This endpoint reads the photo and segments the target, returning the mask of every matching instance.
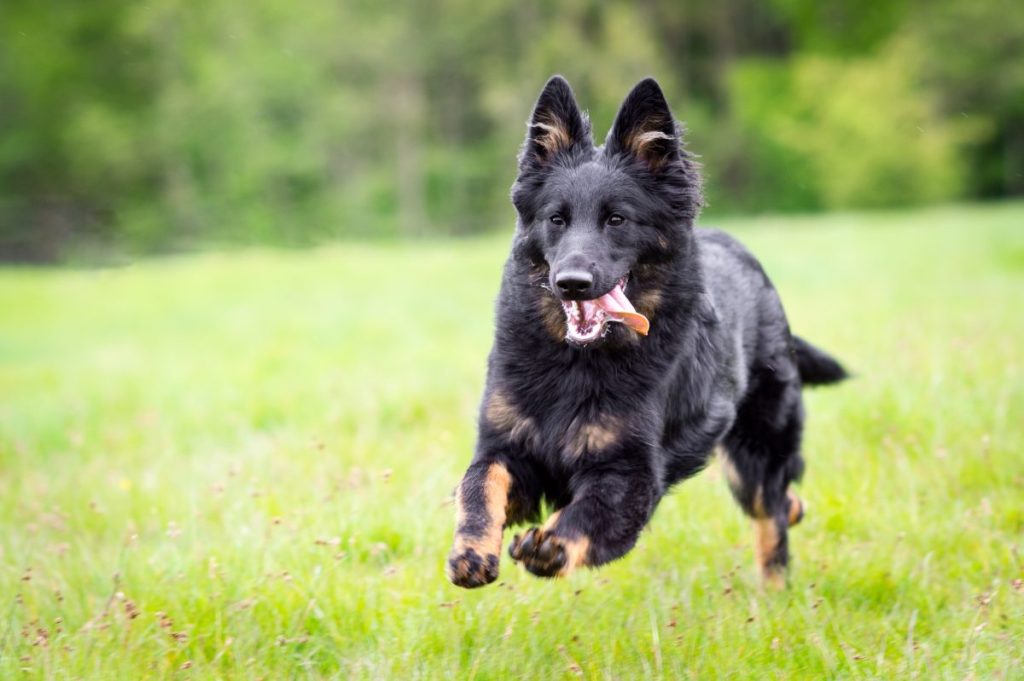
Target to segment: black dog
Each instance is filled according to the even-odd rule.
[[[603,147],[594,147],[589,124],[565,79],[554,77],[545,86],[533,111],[512,194],[519,220],[497,303],[497,331],[489,362],[475,457],[457,491],[457,531],[446,569],[453,584],[473,588],[496,580],[505,525],[539,520],[543,498],[556,508],[546,523],[512,539],[509,554],[534,574],[549,577],[614,560],[630,550],[667,489],[703,468],[717,445],[723,450],[726,474],[736,500],[755,523],[758,566],[769,583],[783,584],[788,560],[787,529],[801,519],[804,507],[788,486],[801,476],[802,385],[837,382],[847,375],[836,360],[791,334],[778,295],[756,259],[727,234],[692,227],[702,201],[697,165],[681,147],[681,133],[655,80],[642,80],[626,98]]]

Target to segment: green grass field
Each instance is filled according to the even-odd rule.
[[[808,393],[807,474],[800,490],[810,512],[791,538],[796,561],[788,591],[763,593],[754,577],[750,530],[714,465],[664,500],[633,553],[611,566],[553,582],[534,579],[503,557],[501,584],[469,592],[448,585],[443,570],[454,522],[449,496],[471,455],[496,291],[509,237],[395,246],[339,245],[306,252],[253,251],[162,259],[106,270],[0,269],[0,678],[616,678],[1024,678],[1024,203],[892,213],[736,221],[724,224],[758,254],[781,291],[794,330],[842,358],[858,377],[849,383]]]

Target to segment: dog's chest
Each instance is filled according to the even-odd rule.
[[[538,401],[530,411],[534,434],[534,445],[538,453],[548,457],[554,453],[563,465],[574,465],[582,461],[610,454],[625,445],[630,425],[636,421],[635,415],[619,400],[600,395],[583,398],[565,394],[553,396],[547,400]]]

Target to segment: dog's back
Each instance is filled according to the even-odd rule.
[[[731,350],[730,368],[735,371],[739,388],[737,397],[741,400],[747,391],[751,373],[769,365],[784,379],[795,378],[796,368],[788,351],[790,333],[785,314],[777,292],[757,259],[734,237],[716,229],[697,229],[696,233],[706,292],[711,299],[720,325],[720,342],[728,344]]]

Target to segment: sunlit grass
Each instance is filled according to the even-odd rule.
[[[308,252],[257,251],[155,260],[116,270],[0,270],[0,677],[235,677],[548,678],[581,674],[589,678],[899,678],[1021,678],[1024,665],[1024,352],[1024,204],[735,222],[725,225],[753,248],[780,289],[795,330],[841,357],[858,375],[851,383],[810,393],[804,496],[810,514],[792,536],[797,562],[789,591],[763,594],[753,577],[749,531],[714,467],[665,499],[636,549],[622,562],[560,582],[536,581],[504,559],[501,585],[471,592],[449,587],[442,572],[453,523],[448,496],[469,459],[497,286],[509,235],[473,241],[378,247],[340,245]]]

